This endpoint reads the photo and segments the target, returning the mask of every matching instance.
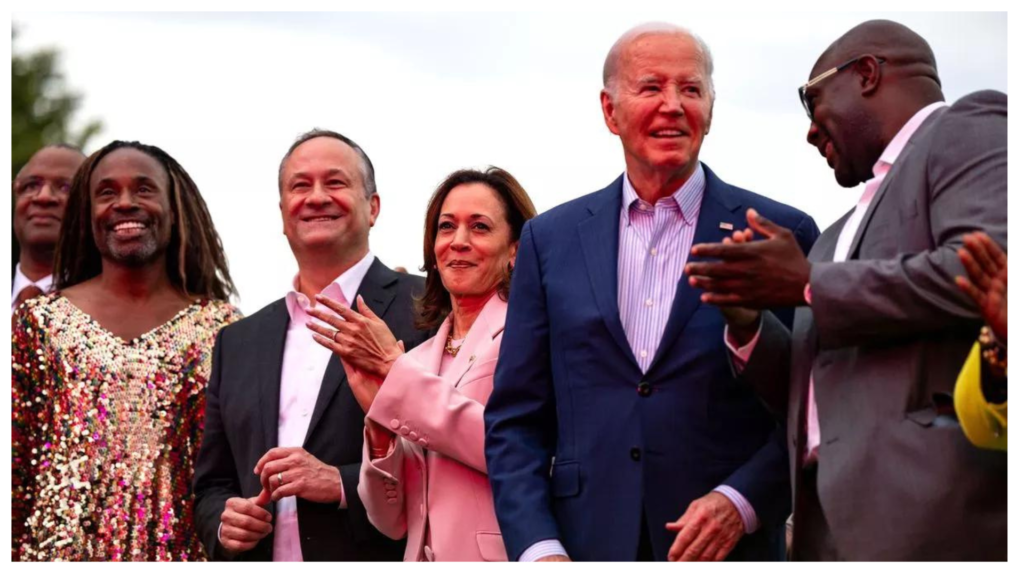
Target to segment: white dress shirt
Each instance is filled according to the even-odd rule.
[[[11,307],[12,315],[16,308],[17,296],[26,288],[33,285],[37,287],[44,293],[48,293],[52,287],[53,275],[48,275],[37,281],[33,281],[23,274],[22,270],[19,263],[16,267],[13,281]]]
[[[286,295],[286,303],[290,319],[284,350],[280,383],[278,434],[278,447],[301,447],[304,441],[326,369],[334,354],[316,342],[312,336],[313,332],[305,326],[308,321],[321,322],[306,313],[306,309],[317,306],[298,290],[298,276],[293,283],[295,288]],[[287,497],[277,503],[274,525],[273,561],[302,561],[296,497]],[[374,259],[373,253],[369,253],[320,292],[349,306],[355,301],[357,291]],[[339,508],[348,507],[342,485]]]

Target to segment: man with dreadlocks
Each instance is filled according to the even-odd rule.
[[[205,389],[211,366],[211,354],[217,332],[240,315],[226,300],[235,292],[221,244],[198,188],[182,167],[161,149],[135,142],[114,141],[91,156],[74,176],[56,256],[54,291],[19,308],[13,320],[12,341],[12,554],[16,560],[201,560],[204,552],[194,529],[190,484],[205,412]]]

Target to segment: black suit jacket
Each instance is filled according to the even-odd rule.
[[[277,446],[280,382],[283,353],[289,318],[285,300],[281,298],[249,317],[226,327],[217,337],[210,383],[208,387],[204,437],[195,468],[194,488],[196,526],[210,559],[221,560],[228,558],[219,542],[217,533],[226,500],[232,497],[255,497],[261,490],[258,476],[252,472],[258,460],[270,449]],[[303,558],[307,561],[351,561],[402,560],[404,541],[392,541],[378,532],[369,522],[357,491],[363,440],[364,414],[348,387],[346,375],[340,361],[332,357],[324,375],[303,448],[322,461],[340,470],[348,507],[298,500],[298,516]],[[410,351],[431,334],[414,329],[413,297],[423,293],[423,278],[392,271],[375,258],[357,292]],[[273,532],[254,549],[235,558],[242,560],[272,560]],[[275,514],[273,502],[268,509]]]

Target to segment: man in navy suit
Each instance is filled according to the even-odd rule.
[[[682,273],[692,244],[720,240],[745,226],[744,212],[750,207],[791,229],[806,252],[819,234],[814,221],[800,211],[727,184],[697,159],[701,145],[710,128],[714,97],[711,54],[702,41],[682,28],[657,23],[631,29],[616,42],[606,58],[601,99],[606,125],[622,141],[627,171],[605,189],[558,207],[530,221],[523,230],[512,283],[505,337],[486,414],[486,456],[500,525],[509,557],[520,560],[750,559],[777,560],[784,556],[784,522],[790,511],[787,451],[782,430],[751,389],[737,382],[724,339],[724,320],[717,308],[703,303]],[[783,317],[792,319],[792,310],[779,310]]]

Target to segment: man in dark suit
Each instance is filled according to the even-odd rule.
[[[800,94],[811,121],[808,142],[820,150],[843,187],[866,183],[859,205],[824,232],[806,260],[784,225],[765,215],[748,214],[750,225],[769,239],[749,242],[741,234],[732,245],[696,246],[694,253],[723,261],[694,263],[687,268],[709,302],[745,307],[798,306],[792,334],[770,313],[729,324],[730,337],[745,348],[743,375],[788,423],[795,507],[793,550],[795,559],[910,560],[1005,560],[1007,553],[1007,456],[971,447],[957,423],[951,395],[962,363],[982,325],[975,305],[954,283],[963,270],[956,254],[966,232],[983,231],[1005,247],[1007,236],[1007,97],[994,91],[972,93],[950,106],[944,103],[934,56],[925,39],[894,21],[869,21],[850,30],[821,54]]]
[[[319,293],[356,307],[365,305],[380,317],[409,350],[429,336],[414,328],[413,298],[423,290],[423,279],[390,270],[369,252],[369,234],[380,208],[371,161],[359,146],[340,134],[316,129],[298,138],[282,161],[279,174],[280,202],[285,233],[300,268],[290,293],[218,335],[208,391],[204,437],[195,472],[196,517],[201,538],[210,558],[284,561],[401,560],[405,543],[389,540],[371,527],[357,491],[362,450],[364,414],[346,384],[342,363],[314,341],[308,323],[316,321],[305,311],[315,305]]]
[[[605,66],[602,106],[608,129],[622,140],[627,172],[603,190],[558,207],[530,221],[522,233],[493,393],[485,410],[487,462],[499,521],[509,557],[517,560],[782,559],[784,547],[784,522],[789,513],[787,462],[781,429],[753,393],[734,379],[724,340],[724,320],[714,307],[702,305],[697,294],[681,277],[691,242],[717,241],[743,222],[743,211],[753,206],[799,230],[805,246],[810,247],[818,232],[813,220],[801,212],[721,181],[697,156],[710,126],[713,96],[711,55],[704,43],[685,30],[670,25],[648,25],[628,31],[610,50]]]

